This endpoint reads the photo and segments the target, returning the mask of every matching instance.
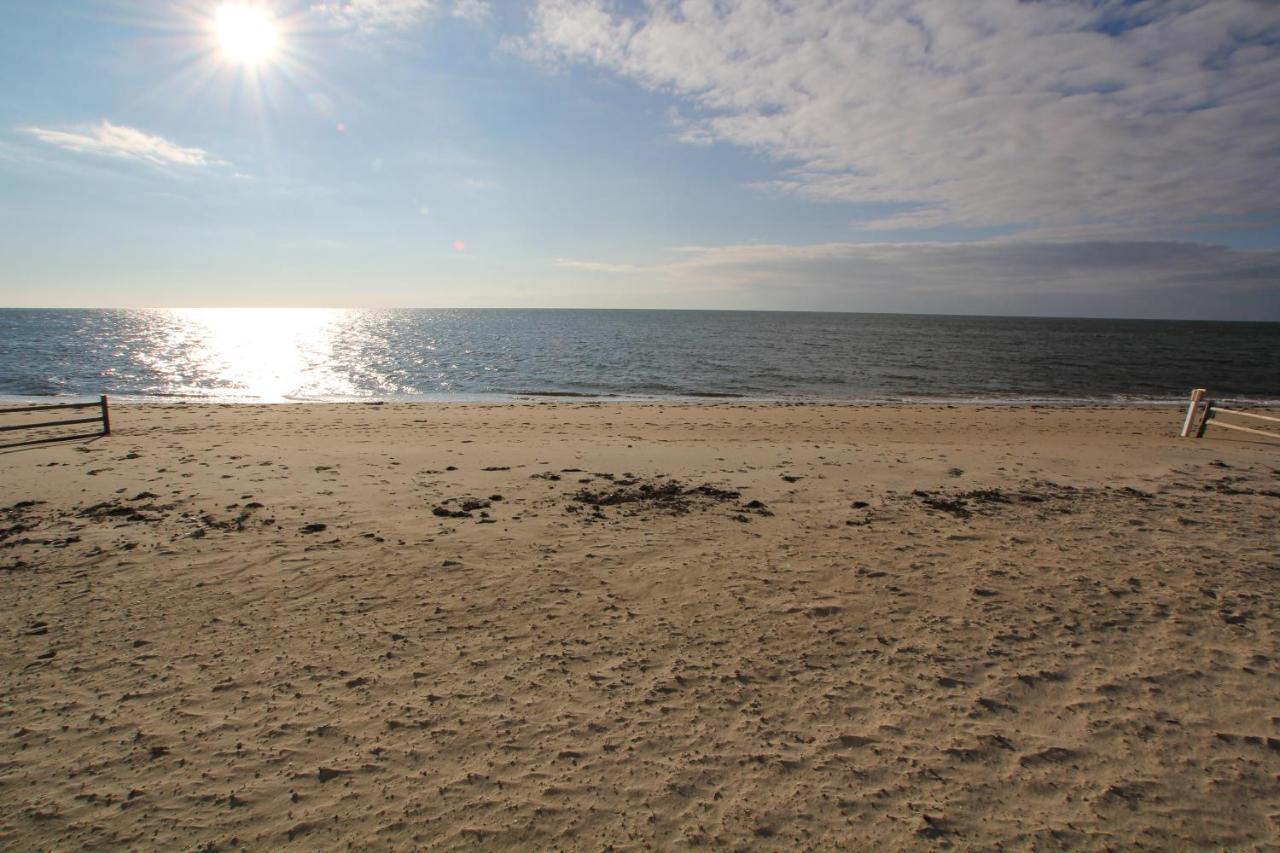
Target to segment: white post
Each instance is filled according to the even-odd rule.
[[[1200,388],[1192,390],[1190,402],[1181,432],[1180,437],[1186,438],[1190,433],[1198,406],[1203,397],[1206,393],[1206,389]]]

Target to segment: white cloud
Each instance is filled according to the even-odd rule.
[[[105,120],[99,124],[71,130],[61,130],[32,127],[20,128],[26,133],[45,143],[76,152],[93,154],[165,165],[193,166],[200,167],[226,164],[213,158],[202,148],[181,146],[162,137],[149,134],[135,128],[114,124]]]
[[[586,272],[652,274],[666,274],[676,271],[668,266],[653,265],[649,266],[633,264],[627,264],[567,259],[557,259],[555,263],[558,267]]]
[[[767,188],[817,199],[902,205],[901,211],[867,224],[877,227],[1036,225],[1041,227],[1119,224],[1160,228],[1188,221],[1241,219],[1280,208],[1280,3],[1257,0],[1183,0],[1138,4],[1114,0],[938,2],[931,0],[815,0],[811,2],[660,0],[627,7],[605,0],[539,0],[532,13],[533,29],[518,45],[526,54],[547,61],[592,64],[682,100],[677,134],[689,143],[725,142],[761,151],[787,167]]]
[[[643,263],[617,263],[564,259],[556,266],[581,274],[636,277],[669,293],[703,294],[715,307],[794,308],[909,312],[1197,317],[1223,319],[1280,319],[1280,250],[1244,251],[1213,244],[1165,241],[1038,241],[997,240],[972,243],[896,243],[755,244],[675,248],[667,259]]]
[[[334,0],[313,7],[336,25],[368,32],[385,29],[405,29],[421,21],[437,8],[437,0]]]
[[[450,13],[455,17],[477,23],[485,21],[492,16],[492,9],[488,0],[455,0]]]
[[[451,4],[439,0],[328,0],[311,7],[336,26],[351,28],[368,33],[387,30],[404,30],[420,23],[445,6],[449,6],[449,15],[478,24],[486,20],[493,14],[488,0],[452,0]]]

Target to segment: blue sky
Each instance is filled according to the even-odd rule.
[[[358,0],[195,2],[10,0],[5,6],[7,46],[0,58],[0,304],[55,306],[248,305],[760,308],[1280,320],[1280,4],[1243,0],[1145,2],[782,2]],[[218,33],[225,7],[252,7],[275,28],[276,50],[247,64]]]

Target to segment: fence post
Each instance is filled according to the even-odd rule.
[[[1204,436],[1208,423],[1212,416],[1212,411],[1216,401],[1210,399],[1205,406],[1204,413],[1197,432],[1196,437],[1201,438]]]
[[[102,420],[103,435],[110,435],[111,431],[110,426],[108,399],[106,395],[101,395],[100,400]]]
[[[1200,388],[1192,390],[1190,402],[1181,432],[1180,437],[1185,438],[1189,436],[1192,427],[1199,403],[1206,392],[1206,389]]]

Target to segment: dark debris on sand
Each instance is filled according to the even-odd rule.
[[[494,501],[501,501],[503,497],[495,493],[487,499],[471,497],[455,497],[444,499],[432,509],[432,514],[440,518],[452,518],[457,519],[472,518],[474,512],[479,512],[481,519],[488,519],[489,515],[487,511]]]
[[[969,518],[972,514],[974,504],[1011,503],[1011,498],[997,489],[979,489],[960,493],[954,496],[938,495],[922,490],[915,490],[912,494],[920,499],[926,507],[948,513],[958,518]]]
[[[599,489],[581,488],[569,496],[575,505],[568,507],[569,512],[578,512],[581,504],[593,509],[592,518],[604,518],[604,508],[616,508],[626,515],[653,513],[683,515],[696,510],[704,510],[720,504],[739,502],[742,496],[738,490],[725,489],[709,484],[690,486],[676,479],[656,478],[648,480],[629,476],[623,479],[610,478],[609,486]],[[769,516],[773,514],[760,500],[752,500],[736,507],[736,520],[747,520],[743,513],[751,513],[761,516]]]

